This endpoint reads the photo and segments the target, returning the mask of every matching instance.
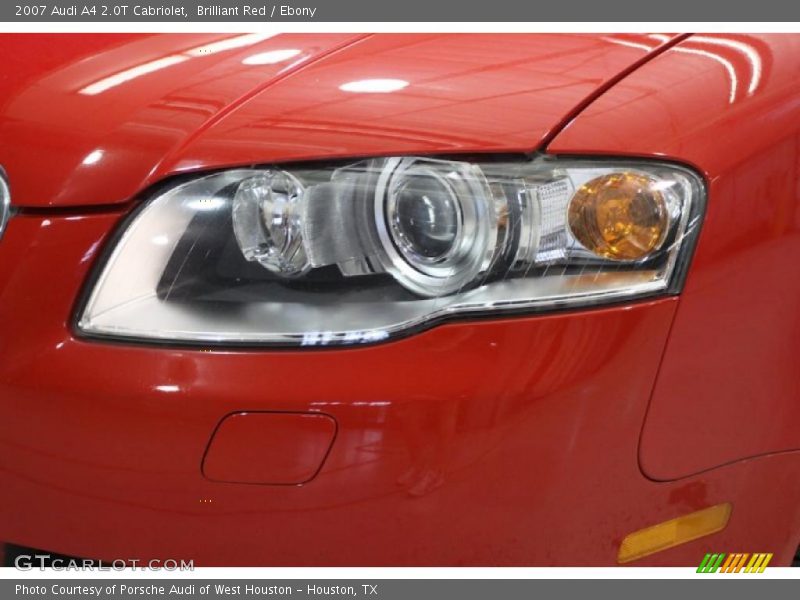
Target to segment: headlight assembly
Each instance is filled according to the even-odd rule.
[[[366,160],[339,167],[316,165],[238,169],[203,176],[169,189],[146,203],[129,221],[104,262],[79,318],[78,328],[89,335],[205,343],[327,345],[380,341],[452,315],[588,306],[679,291],[704,208],[704,188],[700,179],[685,167],[645,161],[538,158],[531,161],[487,161],[478,163],[417,157],[392,157]]]

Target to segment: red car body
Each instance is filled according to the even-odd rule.
[[[4,63],[0,77],[0,163],[7,173],[14,212],[0,241],[0,541],[99,559],[185,558],[204,565],[614,565],[622,539],[631,532],[716,504],[730,502],[734,511],[724,531],[640,559],[635,565],[697,565],[706,552],[772,552],[774,565],[789,565],[800,541],[800,262],[800,37],[787,35],[320,35],[241,36],[229,35],[1,35]],[[172,175],[238,165],[394,154],[522,153],[655,157],[690,165],[707,180],[707,211],[684,289],[679,296],[550,314],[448,322],[400,340],[352,349],[197,349],[83,339],[72,324],[87,278],[116,227],[158,182]],[[241,412],[316,413],[332,418],[335,439],[328,449],[308,439],[310,451],[326,454],[318,473],[284,467],[304,485],[257,485],[221,482],[201,467],[211,436],[226,416]],[[344,94],[340,83],[372,77],[401,78],[411,85],[392,94]],[[430,493],[411,494],[397,482],[410,467],[423,465],[442,473],[441,485]],[[298,50],[288,62],[249,64],[246,57],[287,49]],[[289,419],[275,434],[281,439],[309,435],[309,428]],[[238,456],[222,452],[213,469],[237,468]]]

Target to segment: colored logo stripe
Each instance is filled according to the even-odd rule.
[[[750,555],[747,553],[743,553],[745,554],[742,554],[737,564],[734,572],[738,573],[741,570],[745,563],[748,559]]]
[[[773,557],[773,553],[733,553],[729,554],[721,553],[707,553],[704,557],[697,569],[697,573],[714,573],[718,571],[721,573],[763,573]]]
[[[737,555],[735,554],[729,554],[727,558],[723,564],[721,568],[721,572],[732,572],[729,570],[730,566],[734,560]]]
[[[726,555],[723,553],[718,554],[706,554],[703,560],[697,570],[697,572],[704,573],[711,573],[716,572]]]

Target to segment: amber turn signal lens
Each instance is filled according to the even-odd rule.
[[[644,175],[630,172],[608,174],[591,180],[579,188],[571,200],[568,209],[569,226],[574,236],[585,248],[601,257],[616,260],[635,260],[645,258],[663,244],[669,227],[669,212],[664,196],[656,187],[656,181]]]
[[[706,508],[632,533],[626,536],[620,546],[618,556],[618,563],[626,563],[720,531],[726,527],[732,510],[731,503],[723,503]]]

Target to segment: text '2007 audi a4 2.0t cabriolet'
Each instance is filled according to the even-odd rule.
[[[0,253],[0,537],[5,546],[108,561],[180,558],[207,565],[697,565],[708,552],[764,553],[774,565],[790,565],[800,538],[800,427],[800,235],[800,37],[734,34],[446,35],[240,34],[0,35],[0,151],[3,228]]]

